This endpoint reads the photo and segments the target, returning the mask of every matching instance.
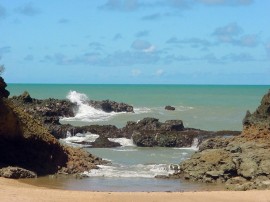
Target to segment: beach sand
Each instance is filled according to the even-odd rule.
[[[149,192],[151,193],[143,192],[99,192],[73,191],[53,189],[37,187],[19,182],[15,180],[0,178],[0,201],[3,202],[33,202],[47,201],[62,202],[87,201],[102,202],[106,202],[108,201],[113,202],[132,201],[161,202],[168,201],[172,202],[176,201],[187,202],[227,202],[231,201],[240,202],[270,202],[270,191],[244,191],[240,192],[232,191],[224,191],[202,192]]]

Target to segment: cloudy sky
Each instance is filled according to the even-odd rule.
[[[3,75],[8,83],[72,83],[169,84],[270,84],[270,0],[90,0],[38,0],[27,1],[23,0],[0,0],[0,64],[5,64],[6,70]]]

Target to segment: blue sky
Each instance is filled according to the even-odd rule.
[[[122,0],[56,0],[33,1],[15,0],[0,0],[0,64],[5,64],[6,70],[3,75],[6,81],[10,83],[76,83],[119,84],[270,84],[270,0]]]

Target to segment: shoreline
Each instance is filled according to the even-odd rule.
[[[149,201],[147,202],[156,201],[172,201],[191,202],[200,201],[217,202],[215,201],[224,202],[240,201],[251,202],[255,201],[264,202],[269,202],[270,198],[270,190],[258,191],[259,190],[245,191],[226,191],[192,192],[103,192],[81,191],[70,191],[66,190],[52,189],[25,184],[16,180],[8,179],[0,177],[0,186],[1,202],[5,202],[14,201],[18,202],[45,201],[58,201],[73,202],[74,200],[79,201],[92,201],[99,202],[109,201],[113,202],[130,201]]]

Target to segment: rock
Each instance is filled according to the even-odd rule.
[[[208,149],[215,149],[224,148],[229,144],[230,140],[229,138],[222,138],[218,137],[220,138],[214,138],[208,139],[201,143],[199,147],[199,151],[202,151]]]
[[[240,160],[242,161],[238,170],[238,174],[248,179],[254,178],[254,176],[258,168],[258,166],[256,162],[251,158],[250,157],[248,158],[244,158]]]
[[[163,124],[161,124],[161,126],[160,130],[171,131],[182,131],[184,130],[184,126],[182,121],[180,120],[168,120]]]
[[[248,139],[255,140],[253,139],[258,139],[263,140],[261,139],[269,140],[270,136],[270,91],[269,89],[268,93],[263,96],[260,106],[257,108],[255,112],[251,114],[248,110],[245,117],[243,120],[243,131],[242,136]]]
[[[6,98],[10,95],[9,90],[8,92],[5,88],[7,87],[7,85],[2,77],[0,75],[0,100],[2,98]]]
[[[225,135],[221,131],[215,132],[199,130],[200,129],[184,128],[182,120],[168,120],[163,123],[157,119],[148,117],[141,120],[137,122],[128,122],[126,126],[120,130],[125,137],[132,138],[134,142],[137,146],[146,147],[160,146],[161,147],[190,147],[192,144],[194,139],[197,138],[200,143],[206,139],[215,137],[219,135]],[[226,134],[233,134],[231,135],[240,134],[233,131],[226,131]]]
[[[134,113],[133,107],[132,106],[125,103],[120,103],[113,101],[108,100],[96,101],[91,100],[89,103],[90,105],[97,109],[100,109],[104,111],[109,113],[113,111],[116,112],[132,112]]]
[[[96,168],[98,164],[103,164],[102,160],[93,156],[85,151],[61,145],[42,125],[40,121],[27,113],[24,109],[16,106],[8,100],[4,99],[0,99],[0,167],[17,166],[34,172],[38,175],[42,175],[53,174],[59,172],[64,172],[70,174],[86,171]]]
[[[135,144],[140,147],[153,147],[158,145],[157,142],[156,140],[155,142],[155,138],[152,134],[145,132],[136,132],[136,131],[132,134],[132,138]]]
[[[180,163],[180,172],[174,174],[169,176],[171,178],[177,178],[206,182],[225,182],[227,189],[233,190],[270,189],[270,159],[269,155],[270,151],[270,90],[263,98],[260,105],[253,114],[248,111],[243,121],[243,132],[239,135],[234,137],[226,138],[226,134],[223,138],[212,138],[207,140],[201,144],[198,152],[191,156],[191,158]],[[228,133],[224,131],[222,132],[216,132],[215,134],[224,134]]]
[[[0,176],[2,177],[15,179],[24,178],[36,178],[37,176],[37,174],[33,172],[22,168],[16,167],[9,167],[11,166],[0,169]]]
[[[33,101],[33,100],[30,95],[26,90],[22,95],[20,95],[18,99],[21,99],[23,102],[28,103],[32,103]]]
[[[95,148],[105,148],[120,147],[121,145],[121,144],[114,142],[109,141],[108,138],[101,136],[97,138],[95,142],[91,144],[92,146],[90,147]]]
[[[174,111],[175,109],[175,107],[174,107],[167,105],[169,106],[165,106],[165,110]]]
[[[261,173],[266,175],[270,175],[270,159],[265,159],[261,161],[260,162],[259,168]]]

